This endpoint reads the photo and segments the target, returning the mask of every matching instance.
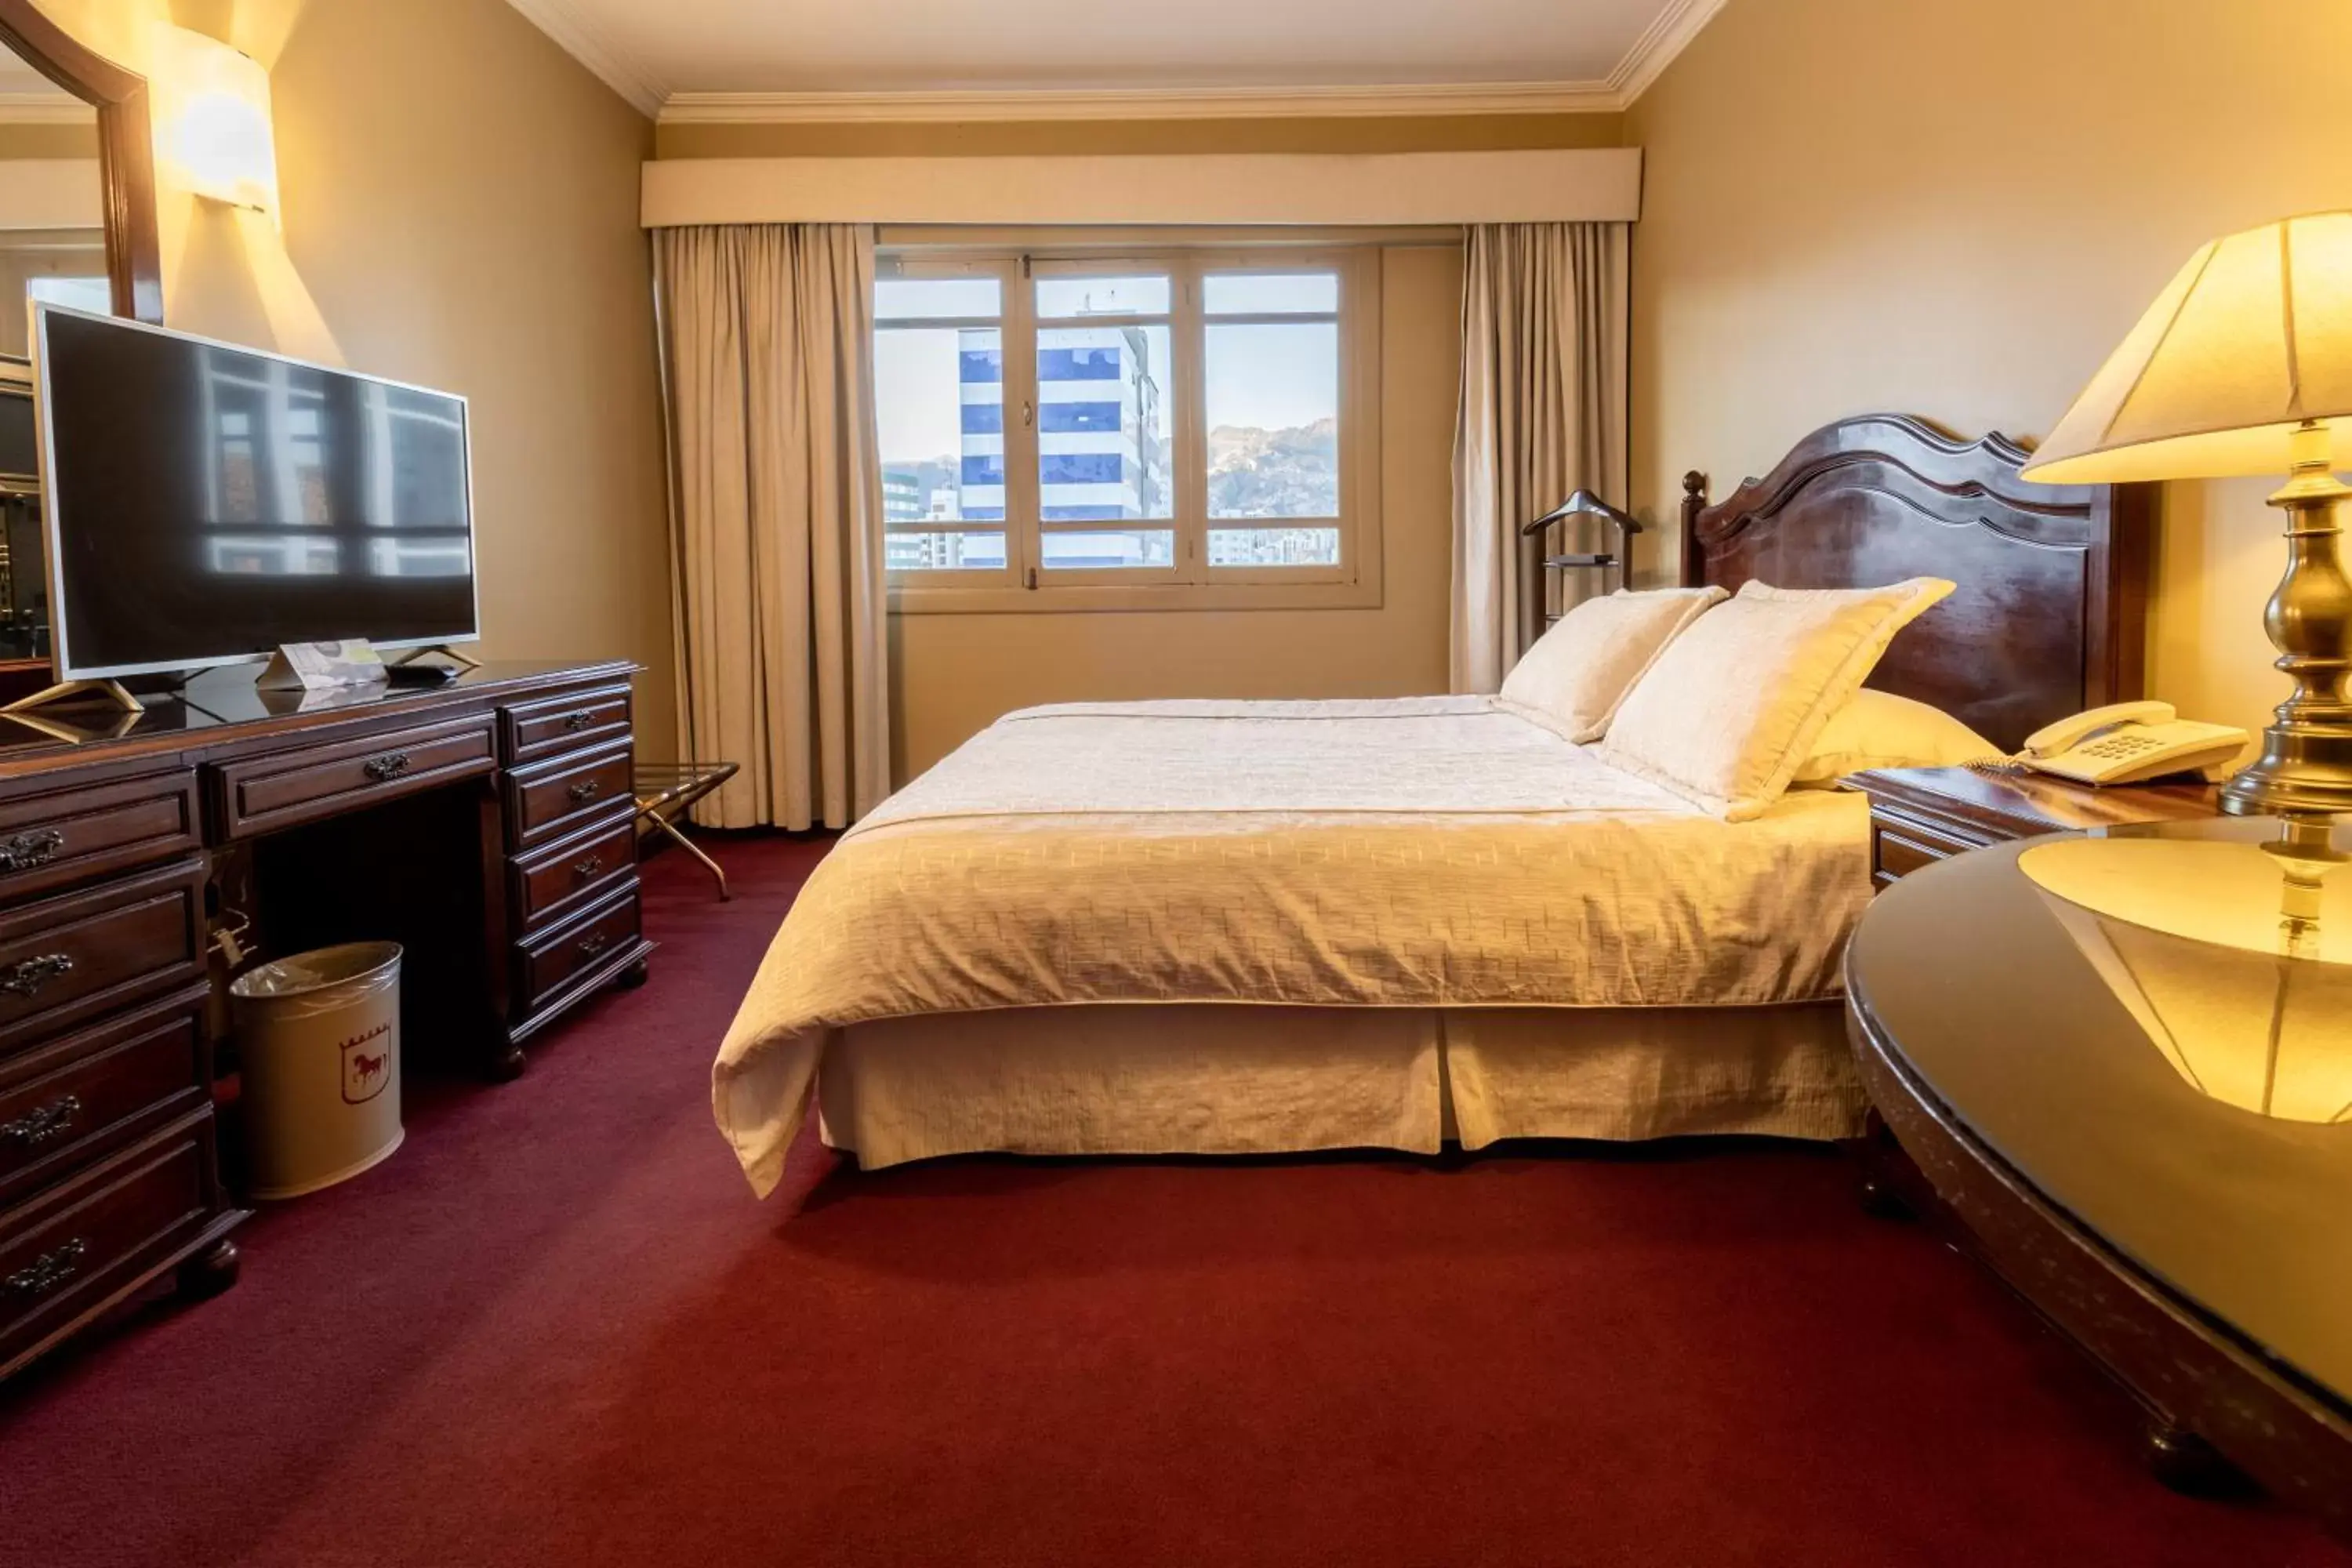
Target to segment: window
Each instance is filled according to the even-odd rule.
[[[900,609],[1101,608],[1378,603],[1376,251],[1254,250],[1108,256],[913,253],[882,258],[877,286],[875,366],[889,574]]]

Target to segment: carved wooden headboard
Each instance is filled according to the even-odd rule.
[[[2014,749],[2035,729],[2074,711],[2141,695],[2154,486],[2042,486],[2018,478],[2028,451],[1999,434],[1966,443],[1913,417],[1880,414],[1840,421],[1806,436],[1764,479],[1749,479],[1722,503],[1707,505],[1703,474],[1685,478],[1684,582],[1737,588],[1752,578],[1787,588],[1877,586],[1919,574],[1952,579],[1958,590],[1901,633],[1868,684],[1943,708],[2001,747]]]

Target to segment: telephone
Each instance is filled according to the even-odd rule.
[[[2187,771],[2221,767],[2233,761],[2251,738],[2245,731],[2229,726],[2179,720],[2170,704],[2147,700],[2102,707],[2052,724],[2029,737],[2018,761],[2033,769],[2097,785],[2123,784]]]

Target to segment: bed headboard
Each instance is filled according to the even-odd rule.
[[[1969,443],[1910,416],[1878,414],[1841,421],[1807,435],[1764,479],[1750,479],[1720,504],[1707,504],[1704,474],[1685,477],[1684,583],[1738,588],[1751,578],[1790,588],[1876,586],[1920,574],[1951,579],[1958,590],[1902,632],[1867,684],[1943,708],[2001,747],[2014,749],[2036,728],[2087,708],[2141,696],[2154,486],[2042,486],[2018,478],[2029,451],[1997,433]]]

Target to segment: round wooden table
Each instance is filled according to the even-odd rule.
[[[2149,1412],[2150,1456],[2176,1484],[2194,1481],[2213,1452],[2352,1541],[2352,1103],[2338,1100],[2352,1063],[2352,825],[2288,830],[2274,821],[2222,819],[2038,839],[1978,850],[1912,874],[1882,894],[1860,926],[1846,960],[1850,1031],[1877,1116],[1973,1250],[2137,1394]]]

